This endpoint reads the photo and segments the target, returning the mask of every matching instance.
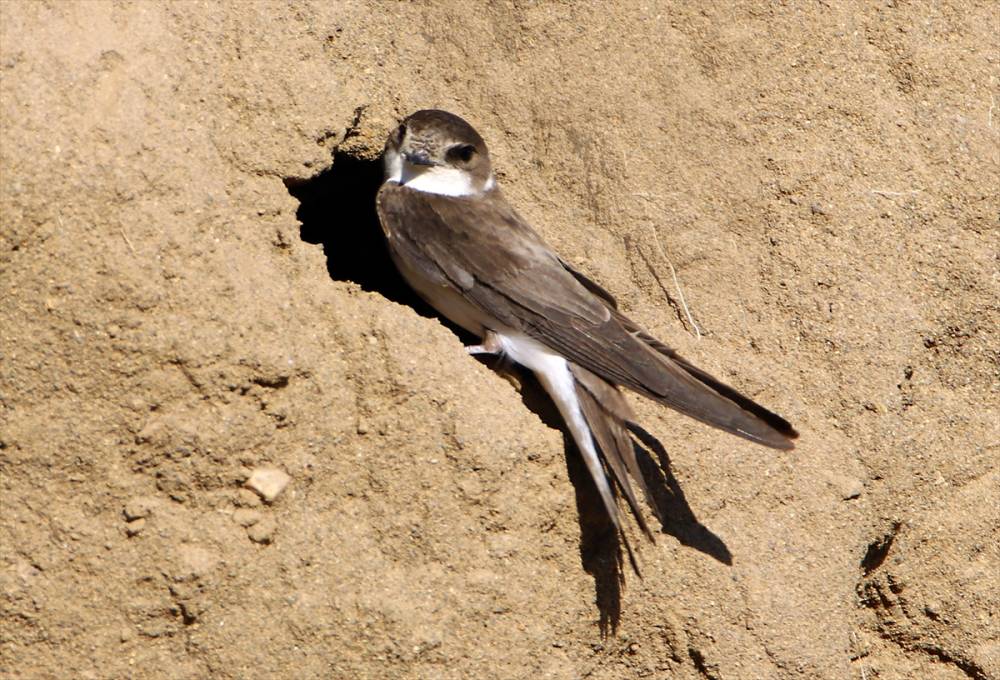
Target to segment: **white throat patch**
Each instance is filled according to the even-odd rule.
[[[466,171],[451,167],[414,165],[405,161],[399,153],[393,150],[387,150],[385,159],[386,179],[415,190],[445,196],[468,196],[480,193],[473,183],[472,176]],[[489,190],[494,184],[492,176],[486,182],[485,190]]]
[[[402,185],[418,191],[447,196],[466,196],[478,193],[473,186],[471,176],[463,170],[438,166],[414,166],[404,161],[401,176],[397,181]]]

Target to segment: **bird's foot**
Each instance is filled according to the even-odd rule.
[[[481,344],[466,346],[467,353],[471,355],[496,355],[501,353],[503,349],[499,337],[493,331],[487,331]]]

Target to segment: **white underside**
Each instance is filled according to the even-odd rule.
[[[484,338],[491,331],[500,342],[501,351],[512,360],[535,373],[543,387],[553,400],[584,458],[585,463],[614,522],[618,525],[613,498],[589,427],[583,414],[576,388],[576,382],[570,370],[567,360],[532,338],[506,329],[459,293],[450,288],[432,283],[401,259],[397,259],[396,264],[404,278],[424,299],[448,319],[470,332]]]
[[[585,463],[616,526],[619,524],[612,494],[589,427],[583,414],[576,388],[576,382],[565,359],[532,338],[516,333],[496,333],[505,354],[518,363],[533,371],[558,408],[584,458]]]
[[[412,267],[404,258],[399,258],[391,248],[390,253],[397,268],[410,287],[414,289],[423,299],[445,317],[469,332],[480,337],[484,336],[487,329],[494,326],[493,320],[464,296],[452,287],[438,284],[430,280],[417,268]]]
[[[474,185],[472,175],[462,169],[442,166],[415,165],[405,161],[399,153],[388,148],[385,159],[386,179],[415,190],[439,195],[457,197],[474,195],[492,189],[495,183],[492,175],[481,189]]]

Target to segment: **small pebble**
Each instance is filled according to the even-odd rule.
[[[260,521],[261,517],[260,511],[252,508],[247,508],[238,508],[233,514],[233,520],[239,525],[243,527],[248,527],[253,525]]]
[[[251,474],[245,485],[259,494],[265,501],[269,503],[273,502],[289,483],[291,479],[289,475],[280,469],[274,468],[256,468]]]
[[[458,483],[458,486],[465,496],[471,499],[475,499],[481,496],[483,492],[483,487],[479,480],[472,477],[461,479]]]
[[[845,500],[855,499],[861,496],[863,492],[863,483],[859,480],[852,480],[842,491],[842,498]]]
[[[130,521],[147,518],[152,514],[152,508],[153,502],[148,497],[134,497],[127,502],[123,510],[126,520]]]
[[[214,551],[197,544],[183,544],[177,548],[176,558],[168,571],[174,583],[183,583],[195,581],[201,579],[214,570],[218,563],[220,558]]]
[[[237,507],[246,507],[251,508],[256,507],[260,507],[262,503],[260,497],[250,489],[244,488],[238,490],[234,503]]]
[[[864,490],[864,486],[862,481],[853,477],[838,475],[831,475],[830,481],[838,492],[842,500],[849,500],[857,498],[861,496]]]
[[[277,522],[271,517],[265,517],[250,527],[247,532],[250,539],[256,543],[263,544],[270,544],[273,540],[273,536],[277,528]]]
[[[147,522],[146,518],[138,518],[127,523],[125,529],[127,536],[131,537],[139,534],[144,528]]]

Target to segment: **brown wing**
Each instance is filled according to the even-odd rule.
[[[719,394],[768,423],[774,429],[792,439],[797,438],[798,434],[788,421],[752,400],[681,357],[676,351],[662,343],[618,311],[617,302],[605,289],[562,261],[563,266],[572,273],[574,277],[590,290],[601,297],[613,310],[614,314],[623,327],[652,349],[666,357],[691,376]]]
[[[378,194],[378,210],[391,249],[413,266],[418,266],[433,279],[445,280],[467,299],[506,327],[529,335],[580,366],[614,384],[625,386],[708,424],[774,448],[791,449],[794,430],[779,418],[773,424],[760,415],[770,412],[715,380],[715,388],[701,379],[692,365],[684,366],[640,336],[645,333],[613,308],[613,299],[605,290],[569,269],[496,191],[480,197],[456,198],[430,195],[387,183]]]

